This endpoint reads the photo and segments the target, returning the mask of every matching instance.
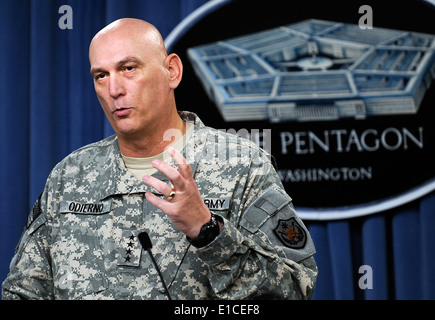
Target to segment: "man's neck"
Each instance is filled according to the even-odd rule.
[[[164,128],[159,130],[149,130],[146,135],[130,136],[118,136],[119,144],[121,153],[127,157],[144,158],[154,156],[163,152],[167,146],[173,143],[184,135],[186,131],[186,123],[179,117],[178,117]]]

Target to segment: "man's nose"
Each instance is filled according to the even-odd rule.
[[[117,99],[119,97],[125,95],[125,88],[123,82],[123,81],[119,76],[115,74],[116,75],[111,75],[109,81],[109,92],[111,96],[113,99]]]

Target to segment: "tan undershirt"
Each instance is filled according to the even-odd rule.
[[[167,160],[171,157],[165,151],[157,155],[151,157],[143,158],[128,157],[122,154],[123,159],[126,167],[135,177],[141,181],[144,175],[150,175],[154,174],[157,170],[152,165],[152,161],[156,159],[163,161]],[[181,151],[185,146],[187,142],[190,138],[193,132],[194,125],[187,123],[186,132],[183,136],[172,144],[168,145],[181,152]]]

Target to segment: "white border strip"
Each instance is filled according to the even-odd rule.
[[[306,207],[295,208],[301,218],[307,220],[328,220],[345,219],[372,214],[388,210],[410,202],[420,198],[435,190],[435,178],[425,183],[400,195],[373,203],[367,203],[355,206],[339,207],[331,209],[325,208],[304,208]]]
[[[223,5],[232,1],[233,0],[211,0],[196,9],[180,22],[170,33],[164,40],[167,51],[170,52],[172,48],[177,41],[182,36],[198,21],[206,15],[212,11],[217,9]]]

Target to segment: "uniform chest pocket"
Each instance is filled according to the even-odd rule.
[[[111,200],[89,203],[70,201],[63,201],[60,205],[59,227],[54,242],[52,251],[53,261],[53,273],[55,285],[55,289],[59,297],[63,299],[71,299],[92,298],[92,295],[103,290],[107,287],[103,255],[104,250],[103,245],[104,242],[102,229],[107,218],[111,210],[112,202]]]

